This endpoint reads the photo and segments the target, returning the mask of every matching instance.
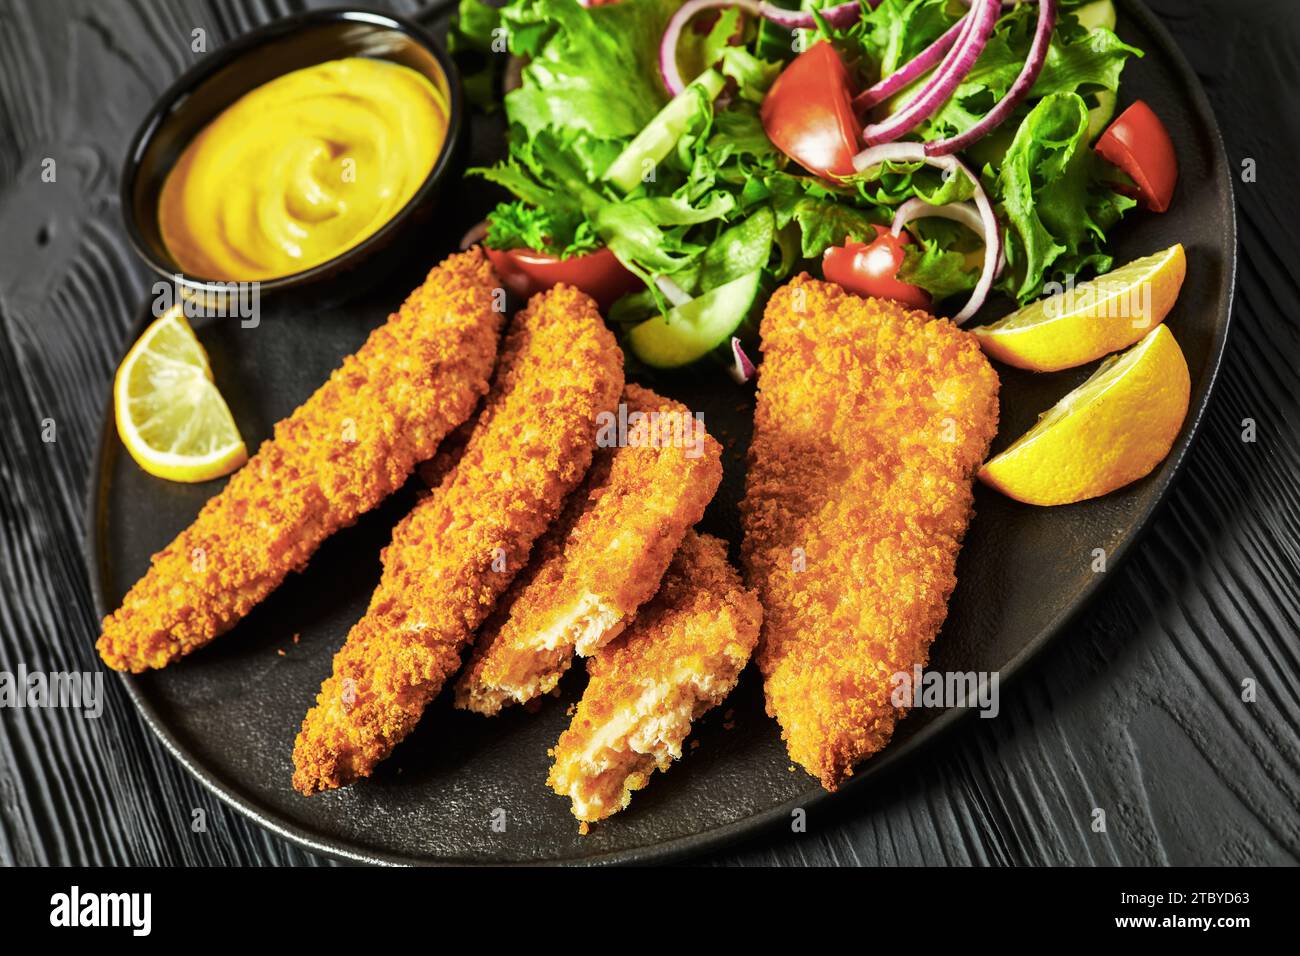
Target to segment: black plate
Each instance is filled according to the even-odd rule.
[[[414,497],[410,488],[325,544],[304,574],[293,577],[232,632],[171,669],[123,679],[145,720],[185,766],[218,795],[271,830],[316,850],[357,861],[404,863],[553,861],[596,862],[667,859],[718,845],[824,798],[812,779],[791,770],[775,724],[763,715],[760,687],[752,666],[728,703],[698,722],[689,756],[636,795],[630,809],[579,837],[567,803],[546,789],[547,753],[567,723],[565,711],[581,692],[580,667],[534,715],[519,709],[491,720],[453,710],[444,696],[372,779],[339,792],[304,799],[290,788],[292,741],[350,625],[360,617],[380,571],[378,552]],[[1206,405],[1227,336],[1235,266],[1234,209],[1230,174],[1217,126],[1196,78],[1162,26],[1137,0],[1121,0],[1120,35],[1148,52],[1126,69],[1121,105],[1144,98],[1167,123],[1177,146],[1182,175],[1172,210],[1160,216],[1135,212],[1113,237],[1117,259],[1126,261],[1182,241],[1190,264],[1179,304],[1167,320],[1189,361],[1193,390],[1187,421],[1170,457],[1148,478],[1100,500],[1050,510],[1021,506],[978,486],[974,520],[957,568],[960,582],[931,665],[942,670],[999,671],[1004,682],[1080,611],[1105,577],[1092,571],[1093,548],[1105,548],[1112,575],[1179,470]],[[306,398],[486,209],[488,194],[470,187],[389,283],[342,307],[307,313],[288,302],[264,303],[262,325],[251,330],[218,321],[199,327],[220,384],[251,447]],[[89,560],[99,610],[107,613],[148,566],[149,557],[186,526],[219,485],[186,486],[154,480],[137,468],[116,439],[109,404],[91,498]],[[709,427],[729,443],[726,479],[702,526],[734,541],[750,417],[748,394],[724,380],[680,377],[651,383],[704,412]],[[1031,426],[1038,414],[1090,374],[1091,367],[1041,377],[1002,368],[1002,446]],[[929,710],[909,716],[886,751],[862,766],[844,790],[858,790],[969,712]],[[477,119],[473,162],[490,161],[500,148],[500,129]],[[504,833],[491,827],[497,809],[507,812]]]

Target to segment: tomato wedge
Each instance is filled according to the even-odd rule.
[[[1095,148],[1100,155],[1126,173],[1137,185],[1137,197],[1142,204],[1156,212],[1164,212],[1169,208],[1178,178],[1177,158],[1171,138],[1164,124],[1144,101],[1138,100],[1122,113],[1101,136]]]
[[[826,179],[851,175],[854,171],[852,159],[859,150],[859,122],[853,111],[849,74],[839,56],[829,43],[821,42],[814,45],[790,63],[778,77],[765,97],[761,109],[761,119],[768,137],[783,152],[808,170]]]
[[[836,282],[847,290],[859,295],[892,299],[914,308],[930,311],[932,304],[930,295],[923,289],[896,278],[905,258],[905,248],[911,241],[906,232],[895,237],[890,230],[877,225],[875,239],[868,243],[850,241],[841,246],[830,247],[823,253],[823,274],[826,280]]]
[[[526,249],[502,251],[488,248],[487,253],[492,264],[507,289],[516,296],[525,298],[560,283],[569,284],[585,292],[597,301],[602,310],[606,310],[619,298],[642,287],[641,281],[624,267],[608,248],[566,259]]]

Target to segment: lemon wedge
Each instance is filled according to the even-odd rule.
[[[195,336],[179,307],[174,307],[153,322],[127,354],[118,369],[114,384],[115,419],[119,436],[133,459],[147,472],[158,477],[181,482],[200,482],[232,473],[248,459],[247,450],[226,403],[214,383],[207,354]]]
[[[1186,272],[1186,256],[1180,243],[1157,254],[1139,259],[1100,277],[1032,303],[997,322],[971,329],[988,355],[1011,366],[1037,371],[1054,371],[1079,366],[1137,342],[1164,319],[1177,300]]]
[[[1166,325],[1159,325],[1130,350],[1106,360],[1088,380],[1040,417],[1038,423],[1012,445],[986,463],[978,474],[982,481],[1013,499],[1036,505],[1061,505],[1101,496],[1147,475],[1167,456],[1187,414],[1191,381],[1183,353]]]

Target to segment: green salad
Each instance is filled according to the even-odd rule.
[[[1106,235],[1134,203],[1130,181],[1091,148],[1111,117],[1124,64],[1142,52],[1117,38],[1110,0],[1047,0],[1004,5],[996,0],[871,0],[796,10],[750,0],[627,0],[588,8],[575,0],[513,0],[500,8],[463,0],[451,47],[487,66],[466,80],[472,95],[486,109],[502,103],[509,126],[509,154],[495,166],[470,170],[511,194],[488,215],[484,244],[524,280],[539,260],[565,281],[610,280],[615,268],[627,282],[605,281],[602,305],[641,361],[660,366],[683,366],[711,354],[733,358],[767,292],[801,269],[964,321],[996,291],[1022,304],[1040,295],[1047,282],[1112,268]],[[495,86],[508,71],[518,78],[502,99]]]

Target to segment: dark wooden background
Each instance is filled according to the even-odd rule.
[[[804,835],[773,831],[704,862],[723,864],[1292,864],[1300,860],[1300,388],[1300,174],[1300,6],[1293,0],[1151,0],[1201,76],[1223,128],[1232,166],[1254,160],[1257,181],[1238,184],[1240,260],[1233,332],[1220,382],[1189,463],[1153,527],[1087,614],[1003,692],[1000,720],[972,721],[874,787],[814,812]],[[0,669],[91,670],[99,667],[92,645],[98,631],[81,555],[85,494],[102,405],[148,280],[125,244],[116,196],[117,172],[128,137],[159,92],[200,55],[189,52],[191,30],[206,28],[210,48],[251,26],[310,5],[290,0],[225,0],[167,3],[156,0],[50,0],[0,5]],[[248,822],[195,783],[146,731],[116,680],[108,679],[105,715],[94,721],[68,710],[0,711],[0,862],[4,864],[326,864]],[[207,833],[190,831],[195,808],[207,812]],[[1106,810],[1106,833],[1090,829],[1094,807]],[[56,183],[40,179],[46,156],[57,161]],[[1259,688],[1254,704],[1240,698],[1247,677]],[[1241,441],[1245,419],[1256,422],[1257,441]],[[41,441],[45,419],[54,419],[56,442]],[[415,13],[420,2],[400,0],[397,11]]]

